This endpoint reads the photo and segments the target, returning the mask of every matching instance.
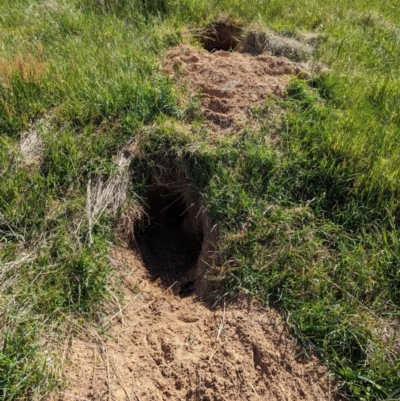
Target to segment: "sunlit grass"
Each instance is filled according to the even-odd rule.
[[[45,394],[57,383],[58,361],[53,353],[64,339],[66,323],[83,316],[92,320],[109,291],[111,269],[107,259],[107,249],[113,241],[114,216],[106,215],[94,226],[90,242],[86,208],[88,179],[108,176],[116,170],[112,159],[125,142],[141,133],[142,159],[133,163],[131,194],[141,190],[153,164],[177,163],[203,198],[219,230],[222,261],[216,276],[225,290],[246,292],[282,309],[300,341],[314,348],[330,367],[344,390],[360,401],[398,398],[400,362],[382,328],[399,335],[400,275],[399,209],[400,189],[400,149],[398,143],[400,120],[400,8],[393,2],[356,0],[346,1],[167,0],[150,1],[110,0],[7,0],[0,3],[0,398],[4,400],[29,399]],[[205,135],[179,134],[172,127],[191,114],[182,109],[178,93],[162,71],[162,50],[186,40],[192,31],[216,19],[221,14],[245,25],[258,24],[292,36],[313,33],[318,43],[314,60],[324,63],[328,70],[311,82],[293,80],[286,99],[275,103],[284,111],[276,145],[268,145],[269,104],[257,112],[263,129],[223,140],[218,146]],[[38,167],[23,161],[19,142],[32,128],[41,133],[41,153]],[[149,124],[162,127],[144,135],[142,128]],[[35,127],[42,118],[49,123]]]

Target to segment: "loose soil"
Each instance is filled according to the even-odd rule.
[[[255,56],[245,53],[217,50],[211,53],[204,50],[188,46],[173,47],[167,54],[166,61],[166,69],[169,74],[186,93],[193,97],[199,94],[201,101],[201,106],[204,117],[219,128],[226,129],[248,122],[251,118],[250,108],[261,106],[270,97],[283,97],[291,78],[296,75],[302,77],[309,76],[309,69],[307,64],[294,62],[284,57],[278,57],[266,54]]]
[[[151,281],[151,276],[144,266],[140,256],[127,249],[118,249],[112,254],[115,267],[123,281],[125,304],[116,306],[108,318],[110,328],[104,336],[91,329],[80,337],[73,339],[67,350],[67,361],[63,374],[69,384],[67,389],[52,395],[51,400],[140,400],[144,401],[161,400],[277,400],[335,400],[335,388],[325,367],[315,356],[306,354],[294,339],[278,313],[263,307],[255,301],[244,300],[224,303],[214,309],[195,297],[182,298],[174,295],[172,289],[165,289],[160,280]]]

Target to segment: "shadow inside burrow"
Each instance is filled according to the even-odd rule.
[[[242,29],[241,27],[229,22],[225,21],[219,21],[215,23],[210,25],[206,28],[202,30],[199,36],[199,39],[204,49],[211,52],[222,50],[227,51],[233,51],[237,49],[241,41]]]
[[[207,264],[214,251],[210,233],[210,222],[204,210],[198,201],[194,201],[187,184],[173,183],[155,184],[150,185],[144,197],[146,205],[146,217],[136,222],[134,226],[134,236],[131,242],[131,249],[140,254],[144,265],[153,280],[158,280],[163,287],[170,288],[173,293],[182,297],[189,296],[196,292],[205,272]]]

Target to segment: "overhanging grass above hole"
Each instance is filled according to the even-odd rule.
[[[200,41],[202,44],[204,49],[210,52],[217,50],[222,50],[226,51],[235,50],[240,43],[241,39],[242,28],[230,22],[220,21],[209,26],[201,32]]]

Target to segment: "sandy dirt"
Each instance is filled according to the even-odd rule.
[[[249,111],[251,107],[260,106],[271,96],[283,97],[288,84],[293,76],[298,75],[303,77],[308,75],[306,64],[294,62],[284,57],[278,57],[266,54],[255,56],[246,53],[232,52],[218,50],[211,53],[204,50],[188,46],[179,46],[169,51],[166,56],[166,69],[169,74],[185,92],[192,96],[200,93],[202,112],[207,120],[224,129],[246,122],[251,118]]]
[[[162,286],[160,280],[152,281],[140,258],[128,249],[118,249],[113,257],[116,268],[123,280],[125,303],[116,307],[109,315],[110,328],[104,336],[93,330],[88,330],[85,335],[74,339],[68,347],[66,364],[63,373],[69,385],[61,392],[52,395],[51,400],[130,400],[141,401],[164,400],[269,400],[273,401],[296,400],[334,400],[335,389],[327,370],[315,356],[307,356],[294,340],[279,314],[273,310],[263,308],[257,302],[241,301],[222,303],[215,310],[194,296],[182,298],[173,294],[173,290]]]

